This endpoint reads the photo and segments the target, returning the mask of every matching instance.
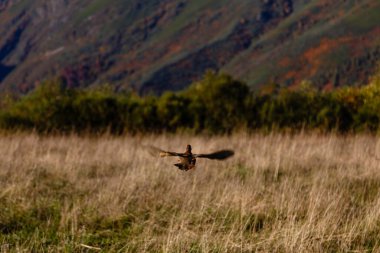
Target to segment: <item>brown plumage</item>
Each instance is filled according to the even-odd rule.
[[[196,164],[196,158],[205,158],[210,159],[223,160],[230,157],[234,155],[234,152],[231,150],[221,150],[213,153],[207,154],[193,154],[192,151],[191,145],[187,145],[186,150],[184,153],[180,153],[168,151],[165,151],[155,147],[150,146],[149,149],[150,153],[154,155],[159,154],[160,157],[175,156],[179,157],[178,163],[174,164],[178,169],[187,171],[188,170],[194,169]]]

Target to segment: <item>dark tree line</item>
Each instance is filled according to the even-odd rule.
[[[187,89],[179,93],[167,92],[160,97],[150,96],[142,97],[128,93],[115,93],[105,87],[94,89],[75,89],[67,88],[58,81],[49,81],[42,84],[33,92],[19,99],[2,103],[0,114],[0,128],[11,130],[35,130],[42,133],[59,132],[83,132],[100,133],[108,131],[115,134],[132,133],[188,132],[198,133],[203,132],[212,134],[229,133],[240,130],[250,131],[261,130],[269,131],[274,130],[284,130],[317,129],[323,131],[354,132],[363,131],[378,132],[380,124],[380,78],[375,76],[369,85],[361,87],[347,87],[328,92],[321,92],[316,90],[308,83],[301,84],[295,89],[281,88],[275,85],[266,87],[258,91],[251,91],[246,84],[227,75],[207,72],[202,80],[193,84]]]

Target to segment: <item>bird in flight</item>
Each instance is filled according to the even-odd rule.
[[[196,158],[206,158],[210,159],[223,160],[230,157],[234,155],[234,151],[230,150],[221,150],[213,153],[207,154],[193,154],[192,151],[191,145],[187,145],[186,150],[184,153],[178,153],[169,151],[165,151],[155,147],[151,146],[149,148],[150,153],[154,155],[157,154],[161,157],[175,156],[179,157],[178,163],[174,164],[178,169],[186,171],[190,170],[195,168],[196,162]]]

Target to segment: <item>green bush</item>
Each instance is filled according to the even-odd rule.
[[[142,97],[136,95],[116,93],[106,87],[94,89],[71,89],[66,87],[58,80],[53,80],[42,83],[36,90],[16,101],[3,103],[0,110],[0,128],[7,129],[35,130],[42,133],[59,132],[87,132],[96,133],[109,132],[114,134],[188,131],[196,133],[203,132],[214,134],[227,133],[241,129],[254,130],[260,130],[317,129],[323,131],[356,132],[361,131],[378,132],[380,123],[380,76],[375,76],[369,85],[361,87],[348,87],[340,88],[330,92],[319,92],[310,83],[304,82],[296,88],[282,88],[276,85],[266,86],[260,91],[253,92],[242,82],[234,79],[230,76],[213,72],[207,72],[202,80],[193,84],[187,89],[179,93],[167,92],[159,97],[152,96]]]
[[[206,130],[213,133],[230,132],[234,129],[246,125],[245,121],[247,113],[247,100],[250,94],[248,85],[236,80],[225,74],[218,75],[213,72],[207,72],[201,81],[192,85],[183,93],[192,101],[190,104],[191,112],[196,120],[200,130]]]

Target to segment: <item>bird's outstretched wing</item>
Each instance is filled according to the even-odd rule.
[[[194,157],[199,158],[205,158],[212,159],[223,160],[230,157],[234,155],[234,151],[230,150],[223,150],[208,154],[194,154]]]
[[[145,146],[145,147],[150,154],[154,156],[166,157],[169,156],[185,156],[181,153],[178,153],[169,151],[165,151],[153,146]]]

